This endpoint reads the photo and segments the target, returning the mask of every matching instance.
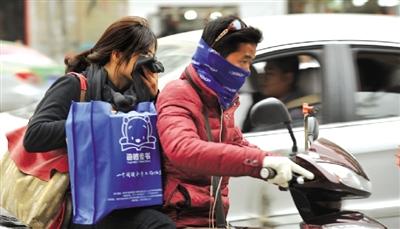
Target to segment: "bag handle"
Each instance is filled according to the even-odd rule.
[[[67,74],[71,74],[75,76],[79,79],[80,83],[80,102],[84,102],[86,99],[85,100],[87,88],[87,79],[83,74],[75,72],[70,72]]]
[[[222,204],[222,200],[221,191],[218,187],[221,179],[221,176],[212,176],[213,195],[216,199],[216,223],[218,228],[226,228],[226,221],[224,209]],[[199,87],[194,83],[189,72],[186,67],[185,72],[185,74],[187,77],[189,84],[194,88],[201,100],[203,104],[203,117],[204,117],[207,136],[209,142],[213,142],[208,116],[208,110],[203,100],[203,94]]]

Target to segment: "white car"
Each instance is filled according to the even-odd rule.
[[[269,16],[244,20],[247,24],[260,29],[264,38],[257,48],[257,56],[253,65],[256,70],[269,59],[286,56],[297,56],[300,60],[300,70],[298,86],[306,96],[301,98],[299,102],[310,102],[319,108],[318,118],[320,122],[320,136],[334,142],[355,156],[369,177],[372,184],[372,194],[368,199],[347,200],[342,208],[361,211],[378,220],[390,228],[400,228],[400,169],[395,164],[394,154],[400,143],[400,29],[400,17],[369,15],[326,15],[320,14],[302,15]],[[301,219],[297,212],[289,192],[280,191],[277,187],[262,181],[246,177],[232,178],[230,185],[230,194],[231,206],[227,219],[234,225],[252,226],[271,225],[275,228],[297,228]],[[161,88],[170,80],[178,78],[191,59],[203,31],[193,31],[159,39],[158,58],[165,66],[166,72],[161,75],[159,84]],[[291,148],[291,139],[283,125],[280,129],[257,131],[244,134],[247,140],[268,151],[288,153]],[[250,79],[255,76],[250,76],[240,94],[241,104],[236,114],[237,125],[241,126],[252,103],[252,93],[256,92]],[[304,150],[302,120],[294,120],[295,126],[294,132],[301,150]],[[376,87],[370,89],[371,84]]]

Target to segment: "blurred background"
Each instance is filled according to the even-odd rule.
[[[203,1],[199,0],[181,1],[110,0],[60,0],[56,1],[44,0],[2,0],[2,6],[0,10],[0,40],[5,41],[11,41],[25,44],[53,59],[58,63],[62,63],[65,53],[80,51],[91,47],[108,25],[118,18],[125,15],[135,15],[144,17],[148,19],[153,30],[160,37],[176,33],[202,28],[207,21],[223,15],[237,15],[241,17],[303,13],[359,13],[400,15],[400,0],[285,0],[229,1],[225,0],[215,1]]]
[[[15,121],[11,122],[9,117],[3,118],[5,112],[11,112],[15,116],[26,118],[21,122],[25,123],[27,118],[32,114],[36,104],[42,97],[46,90],[56,79],[64,74],[64,56],[90,49],[108,26],[122,16],[131,15],[141,16],[148,19],[152,29],[158,37],[162,37],[182,32],[203,28],[206,22],[221,16],[236,15],[243,18],[274,15],[304,14],[313,13],[319,14],[334,13],[380,15],[400,15],[400,0],[265,0],[249,1],[221,0],[217,1],[203,0],[182,0],[166,1],[144,0],[2,0],[0,10],[0,117],[1,131],[6,132],[15,127]],[[158,57],[162,58],[167,68],[166,72],[174,70],[185,61],[190,59],[192,49],[185,50],[185,55],[177,54],[178,49],[174,47],[175,58],[167,54],[171,51],[163,50],[161,46],[158,51]],[[278,29],[271,29],[270,33],[280,34],[284,36],[285,29],[278,25]],[[316,20],[310,26],[320,28],[326,25]],[[361,24],[359,28],[368,26],[368,22]],[[394,31],[399,28],[388,28]],[[305,24],[300,27],[310,25]]]

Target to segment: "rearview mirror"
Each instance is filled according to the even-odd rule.
[[[250,112],[250,120],[253,126],[259,128],[281,123],[285,124],[286,127],[289,133],[293,143],[291,156],[297,153],[297,145],[295,137],[292,130],[291,124],[292,120],[287,108],[281,101],[275,98],[271,97],[263,100],[255,104],[252,108]]]
[[[271,97],[263,100],[255,104],[252,108],[250,112],[250,118],[252,126],[257,127],[267,126],[276,124],[280,123],[284,123],[286,124],[291,123],[292,119],[285,105],[279,100],[275,98]]]

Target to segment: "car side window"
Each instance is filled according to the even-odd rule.
[[[321,102],[321,75],[320,64],[315,58],[310,55],[287,55],[261,60],[254,63],[251,68],[251,74],[242,88],[240,92],[240,100],[241,104],[237,113],[237,119],[244,133],[261,131],[279,128],[284,128],[280,125],[260,128],[251,124],[250,117],[250,111],[253,105],[262,100],[269,97],[274,97],[280,99],[288,108],[293,120],[293,126],[299,126],[303,125],[302,104],[306,102],[310,104],[320,106]],[[268,119],[268,113],[264,116]]]
[[[381,118],[387,117],[400,116],[400,53],[360,52],[356,56],[356,64],[358,76],[358,89],[355,94],[356,110],[358,120]]]

